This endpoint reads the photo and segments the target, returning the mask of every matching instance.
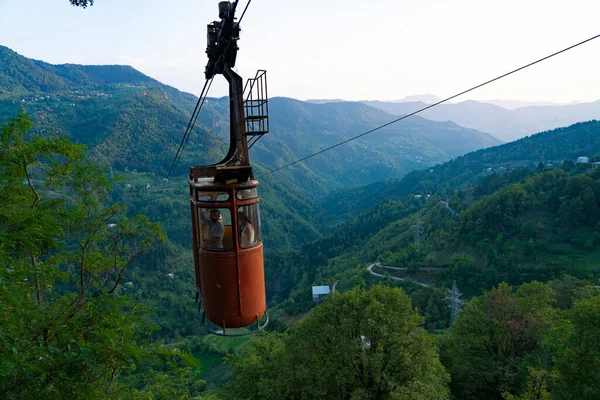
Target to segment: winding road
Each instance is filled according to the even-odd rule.
[[[394,270],[409,270],[405,267],[399,267],[385,266],[380,264],[382,263],[378,262],[377,263],[373,263],[368,266],[367,269],[371,274],[378,277],[385,278],[386,276],[373,271],[373,267],[377,266],[377,267]],[[445,268],[437,267],[422,267],[418,270],[429,271],[440,270]],[[424,287],[431,286],[428,284],[411,279],[415,283]],[[407,278],[401,278],[389,276],[389,278],[394,280],[403,281]]]

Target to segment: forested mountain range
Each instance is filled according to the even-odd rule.
[[[600,171],[573,161],[578,155],[600,160],[600,122],[584,122],[462,156],[464,141],[489,140],[485,134],[418,118],[281,173],[268,174],[269,170],[319,148],[347,138],[391,117],[387,114],[357,103],[315,105],[284,98],[272,99],[272,132],[252,149],[261,188],[268,302],[273,319],[266,334],[258,336],[241,352],[242,339],[202,337],[195,303],[185,167],[194,161],[214,162],[223,150],[228,118],[225,99],[209,99],[188,152],[170,183],[161,182],[195,99],[124,69],[131,80],[117,78],[122,67],[40,66],[34,61],[17,80],[5,79],[0,108],[0,138],[0,260],[4,266],[0,271],[0,391],[6,398],[259,398],[451,398],[479,399],[597,398],[599,296],[594,285],[599,275]],[[446,299],[448,286],[455,280],[464,294],[464,307],[452,325]],[[314,310],[310,291],[313,284],[335,285],[339,293]],[[51,133],[61,133],[89,146],[92,162],[85,157],[85,149]],[[384,278],[373,276],[366,265],[378,261],[397,270],[376,269]],[[34,118],[10,118],[20,107]],[[419,245],[414,245],[416,225],[423,224]],[[232,380],[218,392],[206,393],[224,380]],[[395,280],[407,276],[421,281],[421,285]],[[401,179],[380,181],[423,167]],[[218,363],[227,353],[230,367]],[[15,84],[33,75],[32,84]],[[294,329],[285,328],[304,316]]]
[[[279,284],[272,282],[272,274],[282,274],[287,279],[278,283],[293,295],[278,306],[273,315],[296,314],[311,308],[310,283],[335,283],[340,294],[327,300],[290,331],[260,335],[246,347],[249,354],[232,349],[241,342],[228,341],[226,351],[213,346],[215,342],[199,338],[191,293],[190,253],[152,244],[165,239],[158,225],[139,215],[127,220],[123,207],[102,203],[110,194],[103,170],[79,158],[84,149],[63,139],[25,136],[31,122],[23,114],[2,128],[0,196],[4,206],[0,210],[0,258],[4,265],[0,287],[3,340],[0,389],[10,398],[20,398],[24,392],[102,398],[106,385],[118,384],[120,392],[139,397],[184,397],[206,391],[207,385],[197,368],[209,366],[205,352],[229,353],[234,369],[229,383],[215,393],[221,398],[235,398],[249,394],[254,398],[282,398],[293,392],[312,399],[317,393],[372,392],[415,393],[414,384],[436,398],[450,398],[449,391],[461,398],[509,398],[532,391],[562,398],[595,398],[598,392],[597,375],[598,291],[593,285],[598,276],[600,172],[568,159],[559,166],[496,171],[473,185],[456,190],[446,199],[452,208],[442,207],[440,196],[407,196],[378,205],[323,239],[282,255],[278,265],[267,267],[272,290]],[[374,260],[418,272],[425,265],[429,287],[398,283],[388,275],[380,286],[363,263]],[[450,327],[443,286],[455,279],[466,295],[482,294],[469,300]],[[415,214],[427,225],[419,247],[411,245]],[[189,334],[195,338],[155,347],[144,338],[152,331],[154,340],[173,340]],[[277,318],[268,329],[284,331],[287,327]],[[355,377],[386,377],[358,385]],[[127,254],[147,251],[154,249],[134,262]],[[154,311],[148,315],[138,302],[154,304]],[[201,365],[181,348],[196,351]],[[127,285],[117,285],[127,266]],[[148,195],[149,210],[161,205]],[[404,362],[399,370],[387,361]],[[410,384],[402,379],[410,370]],[[499,280],[519,285],[514,289]],[[307,388],[306,378],[317,383]],[[277,289],[280,302],[285,296]],[[400,284],[404,290],[390,289]]]
[[[271,99],[271,132],[252,149],[258,177],[262,182],[268,267],[278,268],[283,253],[320,237],[342,221],[351,220],[362,213],[387,216],[354,238],[359,241],[346,241],[341,249],[357,245],[386,226],[392,215],[402,219],[415,211],[407,207],[402,196],[436,194],[448,197],[458,188],[472,183],[494,170],[499,171],[527,165],[534,169],[541,160],[545,164],[569,158],[600,153],[600,138],[597,134],[598,122],[591,122],[543,133],[501,146],[481,150],[461,156],[469,148],[485,147],[498,142],[488,135],[462,128],[450,122],[442,123],[415,117],[382,130],[344,147],[279,173],[268,175],[267,171],[307,154],[350,137],[390,119],[390,115],[359,103],[338,103],[312,104],[284,98]],[[95,160],[121,171],[130,171],[130,184],[138,181],[133,192],[123,186],[114,193],[117,199],[126,198],[136,212],[144,212],[164,222],[169,235],[179,245],[188,246],[187,205],[185,183],[163,186],[159,185],[196,99],[125,67],[54,66],[22,57],[3,47],[3,79],[3,98],[0,102],[0,116],[7,118],[20,107],[36,118],[34,131],[63,133],[88,145]],[[200,115],[196,136],[191,139],[176,175],[182,176],[192,161],[215,162],[223,151],[228,127],[227,100],[210,98]],[[288,287],[282,293],[289,292],[294,274],[268,273],[271,285]],[[400,180],[379,181],[456,156],[451,162],[409,173]],[[358,229],[342,224],[337,234]],[[391,211],[387,205],[401,203],[397,211]],[[345,189],[363,183],[372,183],[364,187]],[[379,203],[380,211],[366,211]],[[333,188],[338,190],[320,202]],[[321,257],[315,266],[329,259]],[[49,88],[57,91],[48,95]]]
[[[0,119],[5,120],[21,109],[36,118],[37,129],[62,133],[77,141],[88,145],[98,161],[121,170],[125,168],[156,173],[165,173],[182,136],[195,100],[193,96],[164,85],[128,66],[109,66],[53,65],[23,57],[3,46],[0,50]],[[473,150],[498,144],[498,140],[487,134],[464,128],[448,122],[441,123],[415,118],[382,130],[328,154],[326,158],[312,160],[302,166],[299,173],[286,178],[310,177],[320,183],[320,189],[373,182],[378,179],[402,175],[415,168],[441,162]],[[393,116],[358,103],[316,105],[285,98],[277,98],[270,101],[271,133],[258,143],[252,155],[258,165],[271,169],[392,120]],[[228,133],[228,100],[210,98],[206,103],[177,172],[185,175],[187,165],[218,161],[219,155],[224,153],[224,139]]]
[[[349,213],[356,213],[371,207],[374,199],[382,201],[410,194],[424,194],[431,193],[450,194],[455,190],[495,171],[504,171],[522,167],[529,168],[536,168],[540,162],[544,164],[559,164],[566,159],[575,159],[581,156],[591,156],[600,154],[600,121],[589,121],[550,131],[543,132],[502,145],[469,153],[442,164],[426,169],[413,171],[400,179],[372,184],[346,191],[335,192],[323,201],[323,207],[333,221],[343,219]],[[352,203],[337,201],[352,195],[356,197]]]
[[[420,113],[425,118],[437,121],[452,121],[462,126],[487,132],[506,142],[514,140],[543,131],[565,126],[582,121],[600,118],[600,100],[594,102],[562,105],[528,106],[511,110],[489,103],[469,100],[453,104],[445,103]],[[405,115],[427,106],[425,102],[399,102],[365,101],[364,103],[395,115]]]
[[[251,153],[258,179],[263,181],[266,229],[284,230],[283,245],[288,246],[298,238],[313,239],[319,233],[310,226],[318,219],[317,200],[333,189],[371,183],[381,179],[401,176],[414,169],[444,161],[473,150],[498,144],[498,140],[487,134],[463,128],[448,122],[433,122],[418,117],[381,130],[320,157],[273,175],[264,175],[270,170],[391,120],[393,116],[359,103],[315,105],[287,98],[275,98],[270,101],[271,132],[254,146]],[[154,196],[164,199],[167,192],[162,180],[170,166],[196,100],[193,96],[162,84],[127,66],[109,66],[53,65],[21,56],[6,47],[0,47],[0,121],[5,122],[21,110],[34,118],[33,133],[57,133],[88,146],[93,159],[118,171],[134,171],[148,174],[148,179],[142,187],[149,185]],[[227,99],[208,98],[171,182],[174,201],[178,204],[178,196],[184,196],[188,166],[216,162],[225,153],[229,119]],[[169,219],[173,237],[184,237],[179,229],[184,226],[173,222],[185,220],[187,206],[181,203],[181,214]],[[293,229],[286,227],[290,223],[304,228]],[[180,207],[170,207],[175,212]]]
[[[369,276],[363,265],[378,260],[398,266],[417,265],[439,265],[448,269],[442,279],[457,279],[467,293],[474,294],[503,280],[517,283],[532,279],[548,280],[568,270],[581,277],[597,273],[598,219],[596,211],[600,206],[600,196],[597,170],[592,174],[590,164],[575,164],[576,157],[590,155],[592,160],[600,159],[600,121],[591,121],[542,133],[500,146],[475,152],[427,170],[413,172],[397,182],[386,182],[333,194],[323,205],[329,221],[338,222],[335,229],[321,239],[306,244],[293,255],[288,254],[281,257],[282,271],[274,271],[273,280],[286,279],[288,290],[300,290],[292,303],[304,297],[306,286],[293,284],[304,280],[304,284],[332,282],[342,279],[340,285],[353,285]],[[421,239],[423,246],[418,252],[413,246],[416,214],[426,227]],[[449,210],[441,202],[448,202]],[[344,201],[352,196],[353,202]]]

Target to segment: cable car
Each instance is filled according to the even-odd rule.
[[[230,123],[230,141],[228,153],[222,161],[211,165],[190,167],[189,179],[193,246],[197,293],[196,299],[202,312],[202,324],[209,333],[228,336],[253,333],[264,328],[267,323],[263,252],[259,204],[260,200],[257,193],[258,182],[254,178],[249,159],[248,140],[257,140],[268,132],[268,103],[266,89],[266,72],[261,70],[242,87],[242,78],[231,69],[235,66],[240,28],[234,17],[237,2],[219,2],[219,21],[210,23],[207,28],[207,53],[209,60],[205,70],[206,81],[221,73],[229,83]]]

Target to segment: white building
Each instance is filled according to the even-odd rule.
[[[590,161],[589,157],[582,156],[577,158],[577,163],[579,163],[588,164]]]
[[[327,296],[330,292],[330,288],[327,284],[326,286],[313,286],[312,289],[312,298],[315,303],[319,302],[322,297]]]

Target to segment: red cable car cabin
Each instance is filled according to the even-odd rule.
[[[230,128],[230,140],[228,153],[222,161],[212,165],[191,167],[189,180],[196,284],[204,311],[202,317],[203,326],[211,333],[228,336],[227,328],[250,327],[250,334],[265,327],[267,323],[263,252],[259,205],[260,200],[257,194],[258,183],[254,178],[249,159],[248,137],[257,140],[269,131],[266,73],[262,70],[242,88],[242,79],[232,69],[235,65],[240,28],[234,17],[237,2],[219,2],[219,21],[209,24],[207,29],[208,43],[207,52],[209,59],[205,72],[207,82],[217,74],[224,75],[229,84]],[[260,321],[264,315],[266,319],[262,326]]]
[[[254,180],[232,184],[217,184],[210,178],[196,178],[190,188],[193,232],[196,280],[196,284],[202,296],[205,317],[214,324],[224,329],[242,327],[255,324],[259,328],[259,321],[266,311],[266,302],[259,202],[257,191],[258,182]]]

